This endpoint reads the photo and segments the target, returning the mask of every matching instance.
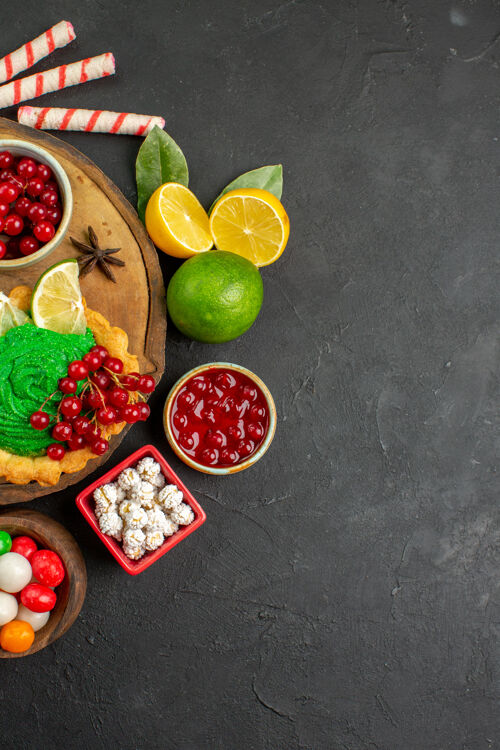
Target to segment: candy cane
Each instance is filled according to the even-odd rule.
[[[162,129],[166,121],[161,117],[128,113],[124,113],[100,110],[53,108],[48,107],[42,108],[25,105],[20,107],[18,111],[18,121],[22,124],[38,129],[49,130],[64,130],[134,135],[147,135],[156,124]]]
[[[0,87],[0,109],[18,104],[20,102],[54,91],[95,79],[111,75],[115,73],[115,61],[112,53],[108,52],[99,56],[89,58],[66,65],[61,66],[27,77],[15,80]]]
[[[62,21],[47,30],[42,34],[33,40],[25,44],[13,52],[0,59],[0,84],[8,81],[19,73],[31,67],[58,48],[65,46],[75,39],[75,33],[72,24],[68,21]]]

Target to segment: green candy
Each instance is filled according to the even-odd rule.
[[[10,535],[4,530],[0,530],[0,555],[10,552],[12,545],[12,540]]]

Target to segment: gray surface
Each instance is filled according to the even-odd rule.
[[[144,442],[155,442],[208,511],[207,524],[144,575],[134,579],[124,575],[74,508],[72,490],[31,504],[63,521],[79,540],[88,564],[89,590],[83,614],[66,637],[34,658],[2,664],[1,709],[11,748],[156,748],[178,750],[476,750],[499,747],[500,536],[496,463],[498,452],[498,359],[499,113],[500,11],[497,1],[326,2],[119,2],[50,3],[50,11],[32,0],[1,10],[0,49],[6,52],[65,16],[75,24],[78,40],[53,56],[56,64],[112,49],[118,60],[118,76],[40,99],[45,104],[121,109],[165,115],[168,130],[185,151],[191,170],[191,185],[206,205],[229,180],[249,168],[282,160],[285,167],[284,201],[292,222],[291,241],[281,261],[263,271],[266,301],[256,325],[237,342],[211,347],[188,342],[170,327],[167,342],[167,372],[153,403],[157,414],[146,427],[135,427],[109,465]],[[177,462],[163,438],[159,411],[169,386],[188,368],[217,358],[253,368],[274,392],[279,412],[278,436],[266,458],[250,471],[225,479],[203,477]],[[133,162],[139,142],[131,138],[77,134],[63,136],[95,160],[134,202]],[[164,261],[166,280],[177,265]]]

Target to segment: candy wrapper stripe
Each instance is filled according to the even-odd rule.
[[[165,120],[161,117],[131,113],[124,113],[101,110],[92,110],[69,108],[39,108],[26,105],[19,108],[18,113],[18,121],[22,124],[38,129],[51,130],[61,130],[123,134],[140,136],[148,134],[155,125],[164,128]]]
[[[75,39],[75,34],[72,24],[68,21],[61,21],[33,40],[28,42],[13,52],[0,59],[0,84],[8,81],[18,74],[31,67],[51,53],[57,48],[64,47]]]

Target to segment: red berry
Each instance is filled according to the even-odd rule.
[[[14,236],[19,235],[22,231],[24,227],[24,222],[21,216],[12,212],[11,214],[7,215],[5,219],[4,228],[5,233],[10,236]]]
[[[62,214],[61,208],[56,205],[56,206],[48,208],[46,217],[47,221],[48,221],[54,225],[56,225],[60,222]]]
[[[67,422],[62,421],[57,423],[52,430],[51,435],[55,440],[62,441],[66,441],[71,437],[73,432],[71,424]]]
[[[12,257],[18,257],[19,255],[19,239],[15,239],[13,238],[7,241],[7,250],[8,254]]]
[[[117,386],[115,386],[109,390],[109,402],[115,406],[123,406],[128,403],[129,397],[128,391]]]
[[[89,419],[82,415],[76,417],[73,423],[73,430],[78,434],[83,436],[90,429],[91,423]]]
[[[86,379],[89,373],[89,369],[86,363],[80,360],[74,360],[68,367],[68,375],[78,381]]]
[[[33,223],[38,223],[46,219],[48,210],[46,206],[38,202],[35,202],[30,204],[27,211],[27,215],[29,220]]]
[[[50,416],[46,413],[40,410],[33,413],[30,417],[30,423],[33,428],[38,430],[42,430],[47,428],[50,422]]]
[[[109,444],[107,440],[100,438],[96,438],[90,445],[91,451],[96,455],[102,455],[109,449]]]
[[[102,361],[109,355],[108,351],[104,346],[96,345],[90,349],[90,352],[97,353],[100,357]]]
[[[43,182],[47,182],[52,176],[52,170],[46,164],[40,163],[37,166],[37,175]]]
[[[78,416],[82,408],[82,401],[79,397],[75,397],[69,396],[70,397],[63,398],[60,403],[60,410],[63,415],[67,417]]]
[[[115,374],[119,374],[123,372],[123,363],[120,359],[113,357],[107,356],[104,361],[103,366]]]
[[[92,444],[96,439],[100,438],[102,433],[101,429],[96,425],[91,425],[90,429],[88,429],[84,436],[85,440],[88,444]]]
[[[91,409],[97,410],[105,405],[105,401],[103,396],[100,391],[96,390],[86,394],[85,399],[86,405]]]
[[[46,221],[41,221],[35,225],[33,231],[36,238],[41,242],[45,243],[51,240],[55,233],[55,228],[50,222]]]
[[[14,171],[9,168],[5,168],[7,169],[2,169],[0,172],[0,182],[9,182],[15,175]]]
[[[18,198],[15,204],[15,210],[17,214],[23,217],[27,216],[29,210],[32,204],[30,200],[27,197],[23,196]]]
[[[259,423],[250,423],[247,427],[247,433],[249,437],[255,440],[260,440],[264,434],[264,430],[263,426]]]
[[[7,151],[2,151],[0,154],[0,168],[2,169],[11,168],[14,163],[14,157],[11,152]]]
[[[56,191],[58,190],[58,186],[54,179],[48,179],[46,183],[46,188],[49,188]]]
[[[67,394],[71,394],[76,392],[77,388],[77,383],[75,379],[67,376],[60,379],[58,383],[58,388],[62,393]]]
[[[141,414],[139,407],[135,404],[128,404],[122,408],[122,415],[125,422],[132,424],[140,420]]]
[[[19,186],[16,185],[11,182],[4,182],[0,184],[0,201],[10,203],[17,199],[18,195],[19,197],[20,190]]]
[[[150,375],[141,375],[139,379],[138,386],[138,390],[143,393],[146,394],[153,392],[155,388],[155,382],[154,378]]]
[[[237,448],[238,452],[241,457],[245,457],[249,455],[253,452],[254,448],[254,443],[250,440],[242,439],[238,444]]]
[[[54,206],[58,201],[58,195],[56,191],[50,188],[45,187],[45,188],[41,194],[40,199],[41,202],[48,207]]]
[[[256,420],[262,419],[264,418],[266,413],[264,407],[257,405],[253,405],[250,410],[250,414],[253,419]]]
[[[139,378],[139,373],[130,373],[123,376],[119,379],[124,388],[130,391],[136,391],[137,389]]]
[[[83,357],[83,361],[88,367],[88,371],[92,372],[96,370],[100,367],[101,363],[101,358],[96,352],[88,351]]]
[[[60,461],[64,456],[66,452],[65,448],[59,443],[53,443],[48,446],[47,451],[47,456],[51,459],[56,461]]]
[[[45,187],[44,183],[39,177],[34,177],[29,180],[26,188],[26,192],[31,196],[34,197],[38,196],[44,191]]]
[[[82,448],[86,445],[85,439],[83,435],[73,433],[72,437],[68,441],[68,446],[71,451],[78,450]]]
[[[143,403],[138,404],[138,405],[140,413],[140,421],[146,421],[150,415],[150,408],[148,404],[144,403]]]
[[[24,157],[20,160],[17,166],[17,173],[22,176],[28,178],[34,177],[37,173],[37,165],[33,159]]]
[[[2,217],[6,216],[9,212],[10,208],[9,204],[2,201],[1,203],[0,201],[0,216]]]
[[[114,422],[116,418],[117,414],[115,410],[111,407],[104,407],[97,410],[96,416],[100,424],[104,425],[108,425]]]
[[[229,448],[224,448],[220,455],[222,464],[234,464],[238,462],[239,457],[237,452]]]
[[[93,374],[90,378],[91,382],[95,384],[99,389],[103,391],[107,389],[111,382],[111,378],[109,374],[103,370],[99,370]]]
[[[7,251],[7,247],[6,244],[2,241],[0,241],[0,259],[4,257]]]
[[[19,247],[20,252],[25,256],[30,255],[35,252],[39,249],[39,243],[37,239],[31,236],[25,236],[20,240]]]
[[[17,190],[19,195],[27,187],[28,178],[17,175],[11,175],[7,181],[14,186]]]

